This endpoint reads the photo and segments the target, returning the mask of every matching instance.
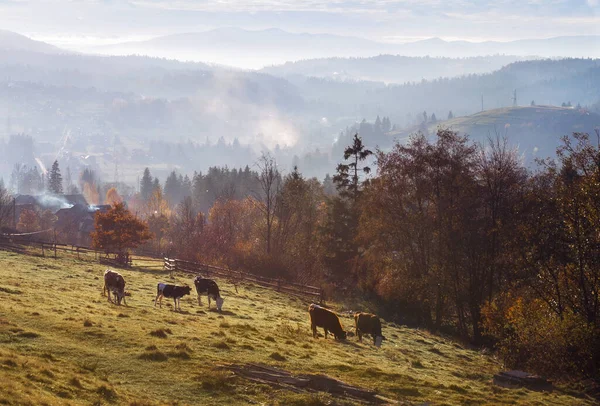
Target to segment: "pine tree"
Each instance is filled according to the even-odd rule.
[[[437,122],[437,119],[435,114],[434,112],[431,116],[431,122],[433,123]]]
[[[61,175],[58,162],[55,160],[53,164],[50,172],[48,176],[48,190],[50,193],[58,195],[63,194],[62,176]]]
[[[340,163],[337,167],[337,173],[333,178],[341,195],[350,197],[354,200],[357,199],[359,192],[359,172],[366,174],[370,173],[370,167],[367,166],[360,168],[359,163],[367,159],[373,152],[367,149],[362,142],[362,138],[355,134],[353,140],[353,144],[345,149],[344,154],[344,160],[351,159],[351,163],[347,164]]]
[[[150,198],[152,194],[153,188],[153,179],[150,173],[149,168],[145,168],[141,181],[140,186],[140,192],[143,200],[147,202]]]

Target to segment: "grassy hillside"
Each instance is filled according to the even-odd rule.
[[[186,404],[334,404],[330,395],[297,393],[248,381],[218,367],[225,364],[265,363],[297,373],[323,373],[354,385],[375,390],[385,397],[407,403],[458,404],[585,404],[585,399],[574,397],[569,390],[557,389],[552,394],[499,388],[491,385],[491,378],[501,367],[492,357],[422,331],[385,323],[384,333],[388,339],[379,350],[368,341],[359,344],[354,336],[345,342],[312,338],[306,310],[308,303],[257,286],[241,285],[238,293],[225,281],[219,281],[225,300],[222,314],[198,305],[194,296],[182,300],[182,312],[172,312],[172,302],[160,309],[153,307],[156,283],[169,278],[164,272],[140,269],[121,270],[132,296],[127,298],[129,306],[114,306],[101,296],[103,265],[71,259],[47,259],[0,251],[0,404],[117,404],[121,405]],[[178,275],[177,283],[191,283],[189,276]],[[351,327],[351,318],[342,317],[346,330]],[[348,400],[333,399],[340,404],[348,404]]]
[[[456,117],[452,119],[429,124],[427,129],[430,134],[434,134],[438,127],[449,128],[462,134],[467,134],[473,139],[480,142],[485,142],[489,137],[506,136],[511,144],[519,146],[519,150],[528,159],[554,156],[556,149],[560,144],[560,138],[565,135],[569,135],[575,132],[585,132],[594,135],[594,128],[600,127],[600,115],[581,110],[551,106],[528,106],[526,107],[510,107],[488,110],[468,116]],[[390,133],[391,138],[403,139],[412,133],[418,132],[419,128],[415,127],[407,130]]]

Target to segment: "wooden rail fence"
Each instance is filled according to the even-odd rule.
[[[314,302],[322,303],[324,299],[322,290],[318,287],[289,282],[282,279],[269,278],[240,271],[235,271],[221,267],[178,259],[168,258],[164,258],[164,269],[170,272],[171,276],[175,272],[182,272],[207,277],[216,276],[227,280],[234,285],[237,293],[237,285],[241,282],[250,282],[260,286],[271,288],[277,291],[303,299],[309,299]]]
[[[129,257],[129,265],[153,269],[164,269],[172,275],[175,271],[208,277],[215,276],[225,279],[234,285],[237,293],[239,282],[249,282],[261,286],[266,287],[303,299],[307,299],[314,302],[323,303],[324,298],[322,289],[318,287],[289,282],[282,279],[270,278],[239,271],[235,271],[221,267],[173,258],[149,257],[142,257],[134,254]],[[94,260],[107,265],[116,266],[123,266],[102,252],[89,247],[55,243],[51,242],[0,236],[0,249],[25,254],[56,258],[60,255],[69,255],[78,259]]]

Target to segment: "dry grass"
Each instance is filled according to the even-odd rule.
[[[324,373],[351,384],[376,390],[386,397],[406,402],[440,404],[593,404],[570,391],[558,390],[550,394],[492,387],[491,376],[501,368],[491,357],[422,331],[383,324],[387,339],[379,350],[368,339],[359,344],[355,337],[344,342],[312,338],[306,311],[308,303],[260,287],[244,285],[238,286],[239,294],[225,281],[218,281],[226,301],[222,314],[198,305],[195,296],[187,296],[181,300],[182,312],[173,312],[172,306],[152,307],[157,282],[168,280],[168,273],[139,269],[121,270],[132,296],[127,299],[129,306],[115,306],[102,297],[102,275],[105,267],[93,263],[68,259],[47,259],[0,252],[0,376],[1,404],[68,405],[88,404],[151,405],[176,404],[346,404],[326,394],[296,394],[247,381],[217,369],[213,365],[232,363],[264,363],[300,373]],[[189,276],[177,275],[176,283],[191,283]],[[341,321],[348,330],[354,322],[344,316]]]

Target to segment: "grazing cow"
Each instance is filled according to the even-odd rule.
[[[123,276],[116,272],[109,269],[107,269],[104,274],[104,280],[103,295],[108,294],[108,301],[113,302],[111,298],[111,291],[114,295],[115,299],[114,303],[120,305],[122,299],[124,303],[127,306],[125,298],[128,292],[125,292],[125,282]]]
[[[179,309],[181,312],[180,303],[180,298],[191,293],[191,288],[188,286],[179,286],[168,284],[162,283],[158,283],[157,288],[157,294],[154,305],[155,307],[158,300],[161,308],[162,306],[162,298],[165,297],[174,299],[175,309],[173,310],[178,310],[178,301],[179,303]]]
[[[220,292],[218,286],[214,280],[202,278],[201,276],[197,276],[194,280],[194,284],[198,295],[198,301],[199,305],[202,305],[201,300],[201,294],[207,294],[208,300],[208,306],[210,310],[211,297],[216,303],[217,311],[221,311],[224,300],[220,295]]]
[[[315,304],[311,304],[308,309],[310,317],[312,330],[313,334],[313,338],[317,338],[317,327],[322,327],[324,330],[326,340],[328,332],[333,333],[336,339],[346,339],[347,334],[343,329],[338,317],[334,312]]]
[[[369,334],[373,339],[374,344],[379,347],[381,345],[381,341],[386,338],[382,336],[382,332],[380,319],[374,314],[366,313],[359,312],[354,314],[356,333],[358,335],[359,341],[362,341],[362,336],[365,334]]]

